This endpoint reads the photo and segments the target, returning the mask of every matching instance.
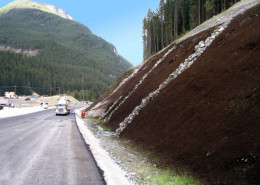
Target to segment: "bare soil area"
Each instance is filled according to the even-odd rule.
[[[131,96],[123,103],[118,111],[116,111],[109,122],[109,126],[114,130],[118,128],[119,123],[123,121],[125,117],[129,115],[137,105],[139,105],[143,98],[144,98],[151,92],[157,89],[162,82],[191,54],[193,53],[193,49],[198,42],[206,39],[210,35],[214,28],[203,32],[199,34],[177,44],[173,44],[170,48],[176,45],[177,49],[172,51],[155,69],[151,72],[143,82]],[[162,58],[165,53],[164,51],[157,56],[146,62],[146,63],[141,69],[142,72],[137,74],[127,85],[127,92],[133,89],[134,85],[137,84],[144,74],[150,70],[160,58]],[[126,90],[125,86],[123,90]]]
[[[260,7],[258,6],[234,19],[229,26],[198,59],[190,68],[172,82],[147,106],[141,112],[120,136],[135,142],[148,151],[155,153],[161,159],[156,163],[163,166],[167,165],[174,166],[190,171],[204,181],[210,184],[260,184],[259,176],[260,172],[259,160],[260,156],[260,32],[259,28],[260,22]],[[160,80],[165,78],[169,72],[174,70],[175,66],[191,52],[194,46],[193,41],[203,37],[207,32],[199,36],[195,36],[181,44],[185,47],[171,53],[167,58],[142,85],[113,117],[108,125],[114,130],[119,122],[128,114],[128,110],[133,108],[140,103],[142,93],[147,94]],[[132,86],[136,84],[136,80],[132,82]],[[152,65],[152,61],[148,62]]]
[[[212,43],[190,68],[175,79],[148,104],[140,112],[120,135],[121,141],[128,141],[141,148],[145,152],[150,153],[150,163],[165,169],[169,167],[193,174],[206,184],[260,184],[260,91],[260,7],[259,5],[234,18],[229,25]],[[118,103],[124,101],[118,110],[114,113],[109,122],[103,125],[114,131],[118,128],[120,124],[146,96],[157,88],[190,54],[194,53],[194,46],[203,41],[211,34],[215,28],[211,28],[178,43],[174,43],[162,52],[150,58],[131,79],[122,85],[114,94],[110,94],[124,78],[130,75],[131,71],[126,72],[115,86],[96,102],[93,106],[107,98],[108,104],[102,105],[103,110],[108,109],[120,96],[126,97],[147,73],[151,70],[158,60],[162,58],[169,48],[177,47],[149,74],[128,99],[122,98]],[[118,151],[112,148],[111,152]]]

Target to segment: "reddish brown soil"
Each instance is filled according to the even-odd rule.
[[[116,93],[112,94],[109,98],[109,104],[105,105],[108,110],[110,106],[112,106],[115,101],[117,101],[120,96],[121,96],[125,97],[134,87],[140,80],[143,76],[143,75],[147,73],[159,59],[160,56],[156,55],[152,57],[151,57],[149,61],[150,62],[145,63],[134,77],[130,80],[125,83],[118,89]],[[88,108],[87,110],[89,110],[94,107],[94,106],[100,102],[101,102],[114,91],[115,88],[117,88],[117,87],[125,77],[129,76],[132,71],[128,71],[122,75],[123,76],[119,78],[117,82],[114,86],[113,88],[111,88]],[[164,51],[160,54],[163,55],[168,51]]]
[[[260,153],[260,28],[260,8],[259,6],[234,19],[229,27],[223,32],[191,67],[168,85],[154,100],[149,103],[123,132],[120,137],[129,139],[135,142],[146,150],[156,154],[160,159],[159,164],[183,168],[191,172],[204,181],[210,184],[260,184],[260,167],[259,163]],[[140,104],[140,100],[155,88],[181,62],[193,51],[193,47],[200,39],[196,36],[181,44],[186,48],[181,48],[174,52],[161,64],[123,105],[110,122],[113,128],[128,115],[135,106]],[[140,77],[138,77],[127,84],[124,88],[125,94],[135,85]],[[146,64],[151,65],[155,63],[151,61]],[[204,32],[200,37],[208,35]]]
[[[213,29],[205,31],[195,36],[176,45],[178,49],[173,51],[151,72],[143,82],[137,89],[121,106],[119,110],[115,112],[115,113],[111,118],[107,126],[108,126],[114,130],[118,128],[120,123],[132,112],[135,107],[141,103],[142,99],[149,95],[149,93],[157,89],[162,82],[191,54],[194,52],[193,49],[201,40],[205,40],[211,33]],[[158,54],[153,60],[149,60],[143,68],[147,67],[146,68],[150,70],[159,59],[162,58],[165,53]],[[144,73],[141,73],[136,76],[136,79],[134,83],[132,81],[128,83],[128,87],[127,91],[132,90],[135,84],[140,80]],[[149,70],[145,70],[146,72]]]
[[[123,80],[124,79],[131,75],[133,71],[134,70],[129,70],[127,71],[118,79],[114,85],[110,88],[97,100],[86,109],[86,111],[90,110],[91,109],[95,106],[100,102],[101,102],[110,95]],[[113,101],[112,101],[107,105],[108,109],[113,103]],[[114,101],[116,101],[115,99]]]

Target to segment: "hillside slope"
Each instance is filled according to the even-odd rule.
[[[38,3],[31,0],[15,0],[15,1],[11,3],[0,9],[0,15],[9,12],[10,10],[17,9],[35,9],[40,10],[45,12],[54,14],[67,19],[73,20],[72,16],[60,8],[53,5],[49,5],[44,3]]]
[[[189,171],[206,183],[213,184],[260,184],[259,176],[260,172],[259,160],[260,156],[260,86],[260,65],[259,61],[260,55],[260,33],[258,27],[260,23],[260,9],[259,5],[245,12],[250,6],[244,1],[236,9],[230,10],[235,18],[227,18],[229,12],[221,16],[226,19],[221,23],[210,26],[202,31],[174,42],[163,51],[149,59],[130,74],[125,74],[125,79],[120,79],[116,87],[92,105],[88,110],[88,114],[105,120],[105,125],[118,133],[119,137],[135,142],[145,150],[154,154],[160,160],[155,161],[160,166],[169,166]],[[252,1],[254,5],[260,3],[259,1]],[[243,13],[237,16],[236,12]]]
[[[83,86],[87,91],[85,94],[90,98],[96,98],[122,74],[127,69],[132,65],[117,53],[115,47],[101,38],[95,35],[85,26],[72,20],[63,18],[55,13],[48,13],[52,10],[45,11],[47,5],[39,4],[30,1],[20,0],[8,5],[8,8],[1,9],[0,12],[5,12],[0,14],[0,57],[1,73],[0,82],[1,86],[21,86],[38,87],[38,89],[32,89],[41,94],[49,93],[50,88],[59,87],[62,92],[81,90]],[[26,93],[28,89],[17,88],[18,93]],[[57,93],[58,89],[52,89],[52,93]],[[34,4],[38,7],[34,10]],[[1,89],[2,92],[9,89]],[[16,8],[22,5],[22,8]]]

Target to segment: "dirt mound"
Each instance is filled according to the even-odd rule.
[[[43,103],[47,103],[52,106],[57,104],[58,100],[59,99],[63,96],[56,95],[56,96],[47,97],[43,97],[39,99],[39,102]],[[71,96],[66,96],[68,95],[64,96],[65,97],[69,100],[70,100],[71,103],[78,103],[80,102],[73,97]]]

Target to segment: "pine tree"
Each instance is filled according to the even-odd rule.
[[[160,21],[161,25],[160,23],[161,31],[161,49],[165,48],[164,47],[164,23],[165,25],[164,21],[165,17],[164,18],[165,13],[164,8],[164,0],[160,0],[159,11]]]
[[[189,30],[194,28],[206,20],[228,8],[233,4],[238,2],[240,0],[176,0],[166,0],[166,3],[164,0],[160,0],[159,7],[155,13],[149,10],[147,15],[144,19],[143,24],[143,37],[144,55],[144,59],[148,58],[154,53],[159,51],[169,44],[173,41],[177,39],[180,34],[184,33]]]

